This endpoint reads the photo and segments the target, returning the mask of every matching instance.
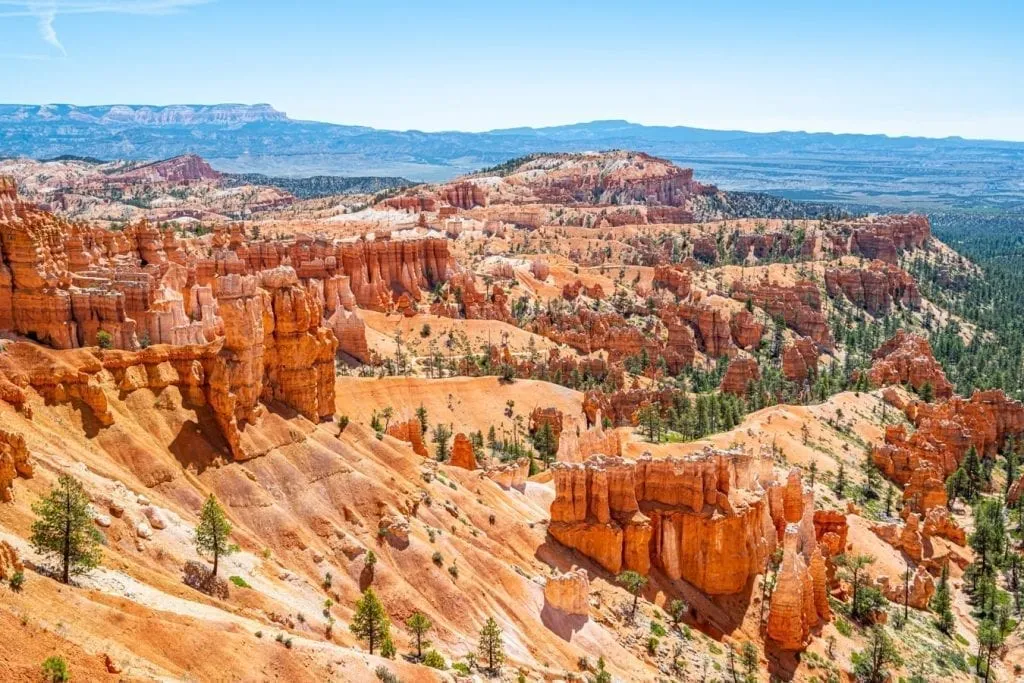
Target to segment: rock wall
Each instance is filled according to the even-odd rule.
[[[791,285],[783,285],[764,282],[753,284],[741,281],[733,284],[733,298],[744,302],[749,300],[773,317],[780,317],[785,321],[786,325],[802,335],[810,338],[823,347],[831,349],[835,344],[822,311],[820,295],[817,285],[808,280],[801,280]]]
[[[902,306],[915,309],[920,306],[921,298],[916,283],[911,276],[902,269],[889,263],[877,260],[872,262],[865,268],[830,268],[825,271],[825,281],[827,293],[833,298],[843,295],[852,303],[873,315],[880,315],[888,312],[894,303],[898,303]]]
[[[684,579],[707,594],[729,594],[741,591],[752,576],[763,570],[765,560],[777,545],[777,534],[770,510],[766,487],[772,486],[770,461],[735,452],[708,450],[699,457],[655,459],[649,456],[632,461],[595,455],[582,464],[553,464],[556,497],[552,503],[549,533],[559,542],[582,553],[613,574],[627,568],[647,574],[653,563],[671,579]]]

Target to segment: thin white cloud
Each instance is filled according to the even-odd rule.
[[[183,9],[209,3],[213,0],[50,0],[43,2],[36,0],[0,0],[0,18],[27,17],[35,17],[41,39],[66,56],[67,53],[56,32],[54,25],[55,19],[60,15],[109,14],[152,15],[166,15]]]
[[[39,32],[43,40],[58,50],[66,56],[67,52],[57,36],[54,26],[54,21],[56,17],[56,11],[52,8],[39,8],[36,14]]]

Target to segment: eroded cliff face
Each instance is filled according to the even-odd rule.
[[[0,327],[35,339],[54,348],[69,350],[91,345],[114,348],[62,358],[22,343],[11,346],[28,364],[1,363],[0,391],[16,408],[27,405],[27,388],[53,401],[82,400],[104,426],[112,422],[102,387],[108,372],[121,390],[177,385],[195,401],[210,408],[234,458],[245,458],[240,432],[260,415],[260,402],[279,401],[313,422],[332,416],[334,411],[334,356],[338,345],[332,326],[346,331],[349,350],[358,355],[363,347],[350,334],[355,298],[344,275],[332,274],[327,265],[338,245],[330,245],[326,259],[314,240],[246,245],[239,229],[218,232],[206,243],[188,244],[143,222],[117,233],[71,224],[17,200],[11,181],[4,181],[0,196]],[[333,325],[325,324],[325,308],[334,314]],[[46,372],[23,372],[23,368],[47,368]],[[412,284],[419,277],[409,269]]]
[[[817,285],[808,280],[801,280],[791,285],[784,285],[767,282],[752,284],[740,281],[734,284],[733,298],[744,302],[748,300],[764,310],[774,317],[781,317],[789,327],[804,336],[809,337],[824,348],[832,349],[834,342],[826,320],[822,311],[821,298]]]
[[[905,415],[917,429],[910,435],[901,424],[887,427],[883,444],[872,449],[872,460],[886,476],[904,486],[904,499],[914,511],[924,513],[935,507],[946,505],[945,479],[957,468],[972,445],[982,457],[993,457],[1011,435],[1018,439],[1024,432],[1024,405],[1007,397],[1001,390],[975,391],[969,400],[955,395],[945,402],[930,404],[915,400],[904,407]]]
[[[902,268],[876,259],[865,268],[844,267],[840,268],[830,268],[825,271],[825,284],[829,296],[836,297],[843,295],[855,305],[874,315],[879,315],[889,312],[895,302],[904,307],[916,309],[920,306],[921,298],[915,280]]]
[[[589,557],[613,574],[627,568],[647,574],[653,563],[672,579],[684,579],[708,594],[726,594],[740,591],[751,577],[762,569],[766,557],[775,549],[777,538],[761,476],[770,475],[770,465],[760,459],[732,452],[710,451],[699,457],[687,459],[654,459],[647,455],[636,461],[594,455],[582,464],[557,464],[553,465],[556,496],[552,504],[550,532],[555,539]]]

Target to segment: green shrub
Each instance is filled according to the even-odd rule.
[[[247,589],[252,587],[241,577],[236,575],[229,576],[229,581],[237,587]]]
[[[461,674],[467,676],[470,674],[470,669],[467,663],[461,662],[457,662],[452,664],[452,668],[457,671]]]
[[[435,551],[432,555],[432,561],[435,565],[439,567],[443,566],[443,556],[439,551]]]
[[[97,346],[102,349],[108,349],[112,348],[113,342],[112,334],[103,330],[97,331],[96,338]]]
[[[850,624],[845,620],[841,618],[838,618],[835,625],[840,634],[846,637],[852,637],[852,628]]]
[[[435,650],[431,649],[426,654],[424,657],[423,664],[429,667],[441,670],[445,670],[447,667],[444,657]]]
[[[68,668],[67,661],[61,656],[54,656],[49,657],[45,660],[42,666],[42,671],[44,680],[50,683],[63,683],[70,680],[70,674]]]
[[[655,655],[660,642],[658,638],[652,635],[647,642],[647,650],[650,655]]]
[[[19,570],[12,575],[9,581],[10,588],[15,592],[20,592],[24,586],[25,576],[23,571]]]
[[[650,630],[653,635],[660,637],[665,637],[667,633],[664,627],[658,622],[652,621],[650,625]]]

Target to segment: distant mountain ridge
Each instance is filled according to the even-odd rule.
[[[404,177],[416,181],[439,181],[532,153],[632,149],[671,159],[723,188],[772,192],[796,199],[874,203],[902,208],[966,206],[1024,207],[1024,143],[954,138],[891,137],[878,135],[789,132],[757,133],[674,126],[646,126],[616,119],[541,128],[518,127],[477,133],[396,131],[292,119],[268,104],[167,105],[105,105],[101,106],[0,104],[0,156],[26,156],[39,159],[71,155],[104,159],[158,160],[186,154],[199,154],[221,173],[258,173],[286,177],[325,175]]]

